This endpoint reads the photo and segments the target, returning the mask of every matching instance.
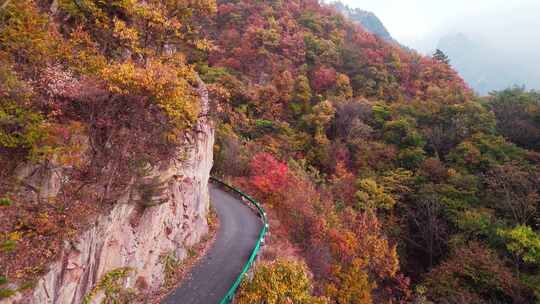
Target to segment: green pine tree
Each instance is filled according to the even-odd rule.
[[[437,48],[434,54],[433,53],[433,58],[436,60],[446,64],[448,64],[450,63],[450,59],[448,57],[442,50],[438,49]]]

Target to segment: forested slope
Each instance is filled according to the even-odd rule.
[[[429,300],[439,303],[485,303],[500,302],[529,303],[538,296],[539,237],[539,184],[537,139],[539,128],[539,103],[537,94],[515,89],[484,99],[477,98],[448,64],[392,45],[352,24],[329,8],[312,1],[240,1],[218,1],[217,17],[204,27],[215,47],[208,57],[194,58],[202,77],[210,86],[217,103],[219,125],[215,172],[232,176],[246,190],[255,194],[270,210],[274,235],[268,260],[292,259],[306,262],[305,266],[280,261],[265,268],[240,294],[241,303],[251,303],[269,296],[264,290],[273,274],[278,277],[304,270],[313,273],[313,282],[297,286],[293,302],[310,303],[316,300],[307,296],[310,283],[314,288],[312,295],[322,296],[332,303],[390,303]],[[275,286],[286,297],[288,288]]]
[[[0,301],[27,303],[80,303],[94,300],[132,302],[145,300],[160,289],[164,282],[170,280],[172,268],[186,257],[189,247],[200,241],[207,231],[208,195],[207,183],[212,162],[213,128],[207,118],[208,100],[205,87],[186,58],[186,53],[205,48],[206,43],[192,21],[215,14],[216,4],[210,1],[184,2],[174,1],[0,0]]]
[[[133,173],[170,156],[185,132],[190,131],[200,113],[197,100],[198,74],[208,87],[218,128],[214,170],[265,204],[270,216],[272,236],[258,272],[241,287],[238,303],[389,303],[528,303],[540,300],[539,169],[540,107],[538,93],[511,89],[480,100],[448,64],[387,43],[314,0],[154,1],[116,0],[11,1],[0,13],[0,86],[0,145],[2,173],[2,210],[11,220],[2,222],[1,272],[10,267],[9,280],[20,270],[23,278],[32,278],[31,265],[41,265],[49,258],[45,250],[23,267],[12,263],[24,249],[61,241],[65,235],[52,230],[63,219],[68,226],[87,216],[73,211],[99,209],[114,203],[117,192]],[[37,203],[23,210],[31,218],[40,219],[24,225],[24,247],[12,246],[20,240],[17,211],[23,203],[11,174],[20,162],[38,162],[54,158],[68,166],[72,183],[63,194],[66,201],[87,202],[66,208]],[[79,147],[90,146],[90,158],[80,156]],[[42,220],[43,207],[54,220]],[[97,181],[95,188],[86,188],[88,181]],[[81,138],[89,140],[87,146],[77,143]]]

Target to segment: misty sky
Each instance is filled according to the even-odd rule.
[[[393,37],[403,44],[424,52],[433,50],[440,36],[450,33],[464,32],[469,35],[484,39],[498,48],[519,49],[528,54],[527,49],[540,49],[540,0],[342,0],[350,6],[374,12],[386,26]]]

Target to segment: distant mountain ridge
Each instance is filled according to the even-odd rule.
[[[356,8],[352,8],[340,2],[334,2],[330,4],[330,5],[336,8],[337,11],[341,13],[347,18],[356,23],[361,25],[367,31],[374,34],[387,41],[396,42],[393,38],[380,19],[372,12],[371,12]]]
[[[474,90],[481,95],[485,95],[494,90],[499,90],[516,85],[536,89],[540,88],[540,68],[531,61],[534,55],[528,54],[518,54],[513,51],[503,50],[493,46],[479,37],[472,37],[464,33],[446,34],[441,37],[436,47],[448,55],[451,64]]]

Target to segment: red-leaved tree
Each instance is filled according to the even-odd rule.
[[[277,160],[269,153],[262,152],[255,155],[250,163],[251,175],[251,182],[257,189],[265,194],[269,194],[281,190],[286,185],[287,179],[288,168],[286,164]]]

